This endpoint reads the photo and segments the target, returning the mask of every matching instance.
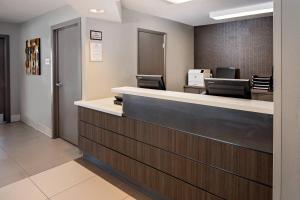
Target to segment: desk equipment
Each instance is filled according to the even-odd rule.
[[[206,78],[210,78],[211,76],[211,70],[209,69],[190,69],[188,73],[188,86],[193,86],[204,87],[204,79]]]
[[[120,96],[115,96],[114,104],[117,105],[122,105],[123,103],[123,98]]]
[[[193,86],[185,85],[184,88],[184,92],[187,93],[200,94],[205,93],[206,89],[205,90],[205,86]]]
[[[238,79],[239,77],[239,70],[235,68],[231,67],[227,68],[218,68],[216,69],[216,73],[215,78],[219,78],[234,79]]]
[[[243,98],[247,99],[251,99],[251,95],[250,80],[248,79],[229,79],[211,78],[207,78],[206,80],[205,78],[206,94],[208,95],[212,95],[230,97]]]
[[[272,91],[273,89],[273,80],[272,76],[265,77],[261,77],[256,75],[253,75],[252,78],[251,82],[252,86],[253,89],[257,90]]]
[[[162,90],[166,90],[166,89],[163,77],[162,75],[138,75],[136,76],[137,80],[137,84],[139,88],[152,89]]]

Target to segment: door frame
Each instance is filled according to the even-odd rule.
[[[58,51],[58,30],[69,27],[70,26],[78,25],[80,30],[80,50],[82,56],[82,34],[81,19],[82,18],[78,18],[58,24],[51,27],[51,31],[52,51],[52,85],[52,90],[51,88],[52,94],[52,117],[53,133],[52,138],[54,139],[59,137],[60,136],[59,131],[59,90],[56,84],[58,80],[58,74],[59,70],[58,62],[59,64]],[[80,60],[80,65],[82,66],[82,57],[81,55]],[[80,69],[81,75],[82,77],[82,67]],[[81,89],[81,96],[82,94],[82,87]],[[82,78],[81,81],[82,83]]]
[[[12,122],[11,121],[11,111],[10,92],[10,46],[9,39],[10,41],[9,35],[4,35],[0,34],[0,38],[4,40],[4,73],[5,89],[4,94],[5,92],[4,109],[4,121],[6,121],[8,123]]]
[[[166,66],[166,62],[167,50],[166,52],[167,46],[167,33],[158,31],[151,30],[140,28],[138,28],[137,31],[137,65],[138,63],[137,70],[137,74],[139,74],[140,70],[140,65],[139,48],[139,32],[142,32],[154,34],[161,35],[164,37],[164,68],[164,72],[163,76],[165,84],[167,87],[166,77],[167,79]]]

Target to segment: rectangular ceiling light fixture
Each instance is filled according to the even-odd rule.
[[[272,13],[274,9],[273,6],[273,2],[268,2],[266,3],[258,4],[250,6],[243,7],[225,10],[212,12],[209,13],[210,18],[214,19],[215,20],[220,20],[234,18],[249,16],[254,15],[269,13]]]
[[[193,0],[164,0],[174,4],[178,4],[185,3]]]

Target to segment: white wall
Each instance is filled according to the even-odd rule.
[[[136,81],[135,77],[137,73],[137,29],[141,28],[164,32],[167,34],[166,66],[167,90],[182,91],[184,86],[187,72],[189,69],[194,67],[194,29],[193,27],[156,17],[139,13],[131,10],[123,9],[122,13],[123,17],[122,23],[117,23],[94,19],[87,18],[85,24],[86,28],[85,41],[86,64],[84,69],[83,86],[83,93],[84,99],[93,99],[114,96],[110,91],[112,87],[125,86],[136,86]],[[103,32],[103,63],[94,63],[89,61],[89,30],[98,30]]]
[[[280,87],[276,89],[275,94],[275,113],[274,146],[274,200],[298,200],[300,197],[300,88],[299,90],[300,80],[299,76],[300,72],[300,22],[300,11],[299,13],[300,4],[300,0],[276,0],[275,3],[276,6],[275,11],[275,24],[276,28],[274,33],[276,38],[275,45],[275,75],[275,82]]]
[[[11,99],[11,109],[12,119],[16,119],[16,117],[18,118],[20,111],[19,101],[20,97],[19,92],[20,94],[19,85],[19,68],[22,64],[20,61],[19,57],[20,42],[19,44],[20,38],[20,33],[19,35],[20,29],[18,24],[16,24],[4,23],[0,22],[0,34],[7,35],[9,35],[10,43],[10,69]]]
[[[24,64],[20,65],[20,96],[21,118],[23,121],[51,136],[52,134],[52,96],[51,89],[52,81],[51,83],[52,70],[50,65],[46,66],[44,63],[45,58],[51,58],[51,26],[79,17],[78,13],[68,6],[67,6],[35,18],[21,25],[21,38],[20,42],[22,46],[20,50],[22,63],[26,63],[25,62],[25,55],[24,51],[25,47],[25,40],[36,38],[41,38],[41,76],[29,76],[25,74]]]

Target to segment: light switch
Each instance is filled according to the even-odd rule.
[[[45,65],[50,65],[51,63],[51,59],[49,58],[45,58]]]

